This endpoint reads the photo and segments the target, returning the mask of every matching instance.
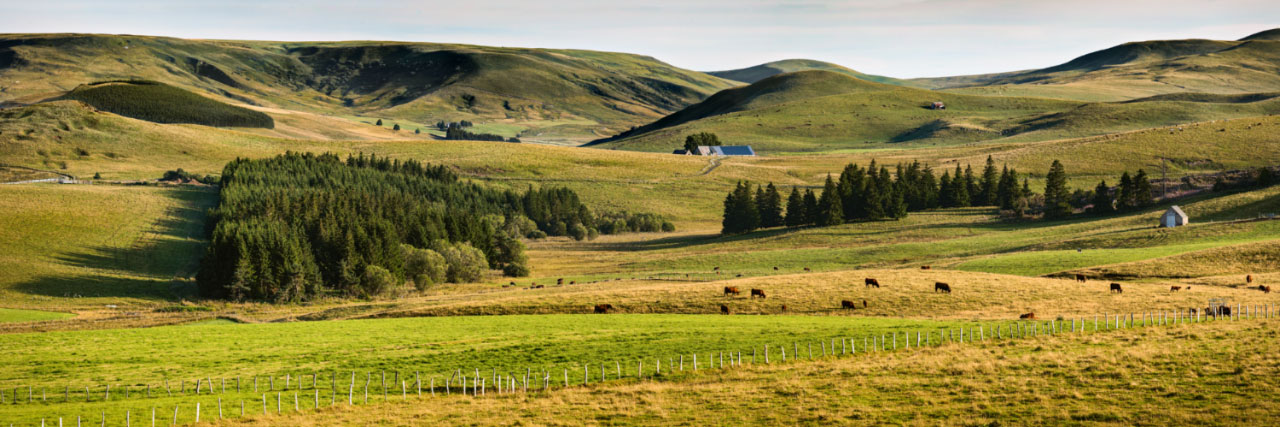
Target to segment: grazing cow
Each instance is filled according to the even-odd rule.
[[[508,284],[511,286],[515,286],[517,284],[513,281],[512,281]]]
[[[1252,283],[1253,281],[1253,277],[1252,279],[1251,273],[1250,275],[1246,275],[1246,283]]]
[[[740,292],[738,288],[736,287],[724,287],[724,295],[727,296],[734,295],[738,295]]]
[[[1111,283],[1110,286],[1110,291],[1113,292],[1118,293],[1122,293],[1122,289],[1120,284],[1118,283]]]
[[[564,283],[564,279],[562,278],[558,278],[556,284],[559,285],[563,285]]]
[[[576,283],[576,281],[570,281],[569,284],[571,285],[575,285]]]
[[[739,278],[744,276],[741,274],[736,274],[735,278],[736,277],[738,277]]]
[[[718,271],[722,268],[721,267],[717,266],[713,268],[713,271]]]
[[[1075,274],[1075,280],[1081,283],[1085,283],[1087,280],[1086,281],[1086,276],[1082,274]]]
[[[594,313],[599,314],[606,314],[615,308],[610,304],[598,304],[594,306]]]
[[[1218,306],[1216,313],[1211,307],[1205,309],[1207,315],[1215,317],[1220,316],[1231,316],[1231,307],[1224,305]]]
[[[951,290],[949,284],[941,282],[935,282],[935,292],[944,292],[950,294]]]
[[[722,304],[720,307],[721,314],[725,314],[726,315],[730,314],[730,310],[729,310],[728,306]]]
[[[773,269],[774,271],[778,271],[779,269],[778,267],[774,266]]]
[[[536,289],[540,289],[544,288],[544,285],[534,285],[533,288]]]
[[[1170,292],[1176,292],[1180,290],[1181,290],[1181,286],[1171,286],[1170,290],[1172,291]]]
[[[787,306],[784,304],[782,304],[781,307],[781,312],[786,312],[787,310]]]
[[[1186,290],[1190,291],[1191,290],[1191,286],[1186,286],[1185,289]]]
[[[862,302],[863,308],[867,308],[868,305],[866,300],[864,299]]]
[[[1259,285],[1258,288],[1261,291],[1265,293],[1270,293],[1272,288],[1268,285]]]
[[[759,289],[751,289],[751,292],[750,297],[753,298],[758,296],[759,297],[763,299],[766,298],[765,292],[763,290]]]
[[[930,270],[931,268],[932,267],[928,265],[924,265],[920,267],[922,271],[923,270]]]
[[[849,300],[842,300],[841,303],[842,309],[856,309],[856,306],[854,302]]]
[[[803,269],[805,272],[809,272],[812,270],[808,267],[804,267]]]
[[[1027,313],[1020,315],[1019,319],[1033,320],[1037,319],[1034,312],[1029,312],[1031,313]]]
[[[879,289],[880,285],[877,280],[878,279],[870,278],[866,278],[864,281],[865,286],[868,287],[874,287]]]

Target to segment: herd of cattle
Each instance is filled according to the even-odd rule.
[[[951,294],[952,289],[950,284],[943,282],[935,282],[933,292]],[[741,292],[737,286],[724,286],[722,296],[729,297],[739,296]],[[615,309],[611,304],[599,304],[594,306],[594,313],[601,314],[606,314]],[[756,298],[764,299],[768,298],[764,289],[751,288],[749,296],[752,300]],[[1230,315],[1230,308],[1224,306],[1213,310],[1206,308],[1205,312],[1211,315]],[[851,300],[840,300],[840,309],[851,310],[857,309],[859,304]],[[864,287],[880,289],[881,283],[875,278],[864,278]],[[1111,282],[1109,288],[1109,293],[1123,293],[1123,289],[1120,283]],[[1190,290],[1192,286],[1170,286],[1170,292],[1177,292],[1183,290]],[[1258,285],[1255,289],[1268,294],[1272,291],[1269,285]],[[1036,320],[1035,312],[1020,315],[1019,319]],[[1088,282],[1088,278],[1082,274],[1075,274],[1075,281],[1082,283]],[[723,314],[731,314],[729,306],[721,303],[719,311]],[[1246,283],[1250,284],[1254,282],[1252,275],[1246,275]],[[860,304],[863,309],[868,308],[868,303],[864,298]],[[542,285],[532,284],[529,289],[542,288]],[[564,285],[564,278],[557,279],[557,285]],[[921,270],[929,270],[930,266],[921,266]],[[786,305],[781,305],[781,311],[786,312]],[[719,272],[721,267],[715,267],[714,271]],[[573,281],[569,281],[570,286],[577,283]],[[812,271],[807,266],[804,271]],[[514,281],[509,286],[515,286]],[[773,270],[779,270],[775,266]],[[1193,308],[1193,312],[1199,311]]]

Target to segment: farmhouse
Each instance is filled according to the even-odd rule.
[[[1159,226],[1164,227],[1169,227],[1169,228],[1186,225],[1189,222],[1188,217],[1178,206],[1171,206],[1161,217]]]
[[[756,155],[751,146],[699,146],[692,150],[677,149],[673,151],[673,154],[680,155],[724,156],[754,156]]]

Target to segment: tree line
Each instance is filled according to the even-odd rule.
[[[369,297],[389,293],[410,283],[422,290],[438,282],[476,282],[491,268],[510,276],[527,276],[530,272],[521,237],[570,236],[581,239],[597,234],[598,218],[571,190],[563,188],[529,188],[522,192],[494,189],[461,180],[446,166],[361,155],[342,159],[333,154],[287,153],[276,157],[256,160],[238,159],[227,164],[220,177],[220,204],[210,211],[209,244],[196,279],[202,296],[237,300],[302,301],[325,295]]]
[[[877,165],[874,159],[866,169],[850,162],[836,179],[828,175],[821,192],[793,187],[784,204],[781,193],[773,183],[754,187],[748,182],[740,182],[725,198],[722,234],[746,233],[761,228],[779,227],[826,226],[854,222],[905,218],[909,212],[948,207],[997,206],[1004,210],[1021,214],[1031,208],[1035,195],[1030,189],[1028,180],[1006,166],[998,169],[989,156],[980,177],[976,176],[971,168],[956,166],[954,172],[946,171],[939,178],[929,165],[914,161],[909,164],[897,163],[892,174],[887,166]]]
[[[463,129],[463,126],[456,123],[451,123],[445,132],[445,139],[450,140],[492,141],[520,142],[518,138],[514,137],[509,138],[505,138],[499,135],[484,133],[474,133]]]

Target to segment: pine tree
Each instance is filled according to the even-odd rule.
[[[784,225],[782,199],[780,193],[774,184],[771,181],[766,188],[762,196],[756,200],[759,206],[760,220],[760,224],[762,228],[778,227]]]
[[[798,227],[802,226],[806,223],[807,215],[805,211],[803,199],[801,194],[797,188],[793,187],[792,191],[788,197],[786,209],[785,224],[788,227]]]
[[[1044,195],[1044,213],[1046,218],[1062,218],[1071,215],[1071,207],[1069,203],[1070,193],[1066,185],[1066,175],[1065,170],[1060,161],[1054,160],[1046,177],[1046,183]]]
[[[1005,210],[1011,210],[1017,198],[1018,188],[1016,175],[1012,174],[1006,164],[1002,169],[1002,171],[998,181],[998,185],[996,190],[997,196],[996,202],[1000,209]]]
[[[966,164],[964,179],[966,191],[969,196],[969,206],[981,206],[982,202],[981,185],[975,176],[971,167]]]
[[[1104,215],[1114,212],[1114,201],[1112,198],[1110,190],[1104,179],[1095,187],[1092,202],[1093,207],[1092,212],[1097,214]]]
[[[376,123],[376,126],[381,126],[383,125],[383,121],[380,119],[378,119]]]
[[[1144,170],[1139,169],[1133,180],[1134,194],[1133,194],[1135,206],[1144,208],[1152,206],[1156,203],[1153,197],[1153,188]]]
[[[837,190],[842,203],[842,212],[846,221],[854,221],[865,217],[865,211],[861,205],[865,174],[857,165],[851,163],[846,165],[839,178],[839,182],[837,185]]]
[[[1126,170],[1122,175],[1118,184],[1117,205],[1120,210],[1128,210],[1132,209],[1136,206],[1135,201],[1135,189],[1133,181],[1128,172]]]
[[[746,233],[754,230],[759,227],[759,215],[750,184],[739,182],[734,191],[727,195],[724,204],[724,217],[722,223],[722,234],[733,234]]]
[[[838,225],[844,223],[844,216],[842,211],[843,203],[839,196],[836,184],[831,175],[828,175],[824,185],[824,190],[818,203],[819,207],[819,214],[817,220],[817,225],[824,226]]]
[[[939,187],[938,198],[939,206],[945,208],[956,207],[954,189],[952,185],[952,180],[948,171],[944,171],[943,175],[939,179]]]
[[[970,206],[971,197],[968,190],[972,181],[972,174],[967,175],[970,180],[966,181],[962,168],[957,164],[954,175],[951,182],[952,200],[954,207],[966,207]]]
[[[815,225],[819,223],[820,209],[817,197],[811,189],[806,189],[803,200],[805,214],[805,225]]]
[[[984,169],[981,184],[981,191],[979,199],[979,203],[975,203],[975,205],[986,206],[994,206],[998,205],[998,195],[999,179],[993,159],[989,154]]]
[[[399,124],[398,123],[393,125],[393,131],[398,131],[401,129]]]

